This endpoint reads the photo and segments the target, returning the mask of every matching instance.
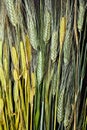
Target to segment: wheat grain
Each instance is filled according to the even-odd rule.
[[[26,59],[24,47],[22,40],[20,43],[20,48],[21,60],[21,65],[24,78],[25,76],[26,64]]]
[[[42,80],[43,74],[43,58],[42,51],[39,51],[38,55],[38,59],[37,70],[37,78],[38,84],[39,86]]]
[[[79,32],[83,31],[82,30],[84,20],[85,10],[85,6],[84,1],[80,1],[79,6],[78,16],[78,20],[77,23]]]
[[[62,17],[60,20],[60,47],[61,47],[64,41],[66,30],[66,17]]]
[[[57,56],[57,52],[58,40],[58,32],[57,31],[53,31],[52,35],[51,46],[51,59],[54,63],[55,61]]]
[[[67,64],[69,63],[70,59],[70,53],[71,49],[72,41],[71,33],[69,32],[67,33],[66,34],[64,45],[64,63]]]
[[[17,52],[15,47],[12,47],[11,50],[11,55],[13,64],[16,69],[18,68],[18,57]]]
[[[38,41],[37,31],[35,25],[35,24],[32,17],[30,17],[29,26],[29,33],[30,43],[35,50],[39,49],[38,48],[38,43],[39,39]]]
[[[65,110],[64,123],[64,127],[66,128],[67,127],[69,123],[70,111],[71,110],[70,105],[70,100],[68,96],[68,100],[65,108]]]
[[[57,120],[60,125],[61,121],[63,121],[64,115],[64,88],[63,88],[59,95],[58,101],[57,114]]]
[[[72,16],[70,16],[68,23],[65,37],[64,44],[64,63],[67,65],[69,63],[70,59],[70,54],[72,43],[72,34],[71,30],[72,26]]]
[[[30,41],[27,35],[26,35],[25,39],[26,37],[26,48],[27,58],[28,62],[31,62],[32,58],[32,54],[31,50],[32,52],[31,47]]]
[[[49,11],[47,10],[49,9],[46,9],[44,15],[44,26],[43,35],[43,39],[46,44],[48,43],[50,39],[51,27],[51,15]]]
[[[16,27],[16,26],[18,22],[17,15],[14,7],[14,3],[13,0],[5,0],[5,3],[8,14],[10,20],[12,24],[12,25]]]

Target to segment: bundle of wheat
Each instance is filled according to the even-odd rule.
[[[87,65],[87,40],[86,42],[87,34],[87,16],[86,1],[80,0],[71,0],[73,1],[65,0],[8,0],[0,0],[0,130],[57,130],[74,130],[78,129],[82,130],[86,130],[86,124],[87,120],[86,113],[87,100],[86,95],[87,91],[86,87],[87,83],[84,83],[86,77]]]

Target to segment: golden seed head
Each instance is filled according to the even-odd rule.
[[[18,68],[18,57],[17,52],[15,47],[12,47],[11,50],[11,55],[13,64],[16,69]]]
[[[61,47],[64,41],[66,30],[66,17],[62,17],[60,21],[60,47]]]
[[[22,41],[20,43],[20,48],[21,58],[21,62],[22,72],[23,70],[23,73],[26,68],[26,58],[25,54],[24,45]]]
[[[29,37],[26,35],[25,40],[26,38],[26,51],[27,55],[26,53],[28,62],[31,62],[32,58],[32,52],[31,48],[32,50]]]

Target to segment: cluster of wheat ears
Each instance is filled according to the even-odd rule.
[[[87,92],[87,83],[84,84],[84,79],[86,75],[87,59],[87,4],[86,0],[0,0],[0,130],[57,130],[86,130],[87,118],[86,114],[87,100],[86,96]]]

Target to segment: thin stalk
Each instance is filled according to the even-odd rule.
[[[28,125],[29,127],[29,105],[28,103],[27,112],[27,121],[26,126],[26,130],[29,130]]]
[[[44,117],[44,102],[42,100],[42,104],[41,115],[40,126],[40,130],[43,130],[43,123],[44,119],[43,121]]]
[[[9,129],[9,126],[7,114],[8,112],[7,113],[7,108],[5,106],[5,113],[4,111],[5,115],[5,121],[7,130]]]
[[[21,87],[21,83],[19,79],[19,86],[20,94],[22,105],[22,109],[23,111],[25,124],[26,124],[26,113],[24,101],[23,92]]]
[[[78,54],[79,50],[79,43],[78,39],[77,26],[77,21],[76,23],[77,19],[77,0],[75,0],[74,3],[74,30],[76,43],[77,50],[76,61],[76,71],[75,84],[75,97],[74,110],[74,130],[76,130],[76,112],[77,114],[76,109],[76,102],[78,90],[79,85],[78,87],[78,64],[79,60],[78,62],[79,58],[78,60],[79,52]]]
[[[11,125],[10,126],[11,130],[13,130],[13,124],[11,116],[10,104],[9,100],[9,96],[6,91],[6,97],[7,105],[8,113]]]
[[[41,113],[40,126],[40,130],[43,130],[44,122],[44,110],[45,106],[44,108],[45,105],[44,100],[45,92],[44,94],[45,90],[44,82],[43,84],[42,97],[41,109]]]
[[[49,90],[50,82],[52,78],[54,72],[54,68],[52,68],[51,72],[50,69],[51,64],[49,60],[48,74],[47,76],[48,78],[46,81],[46,87],[45,100],[45,106],[46,120],[46,129],[49,130],[49,98],[48,100],[49,94]]]
[[[62,5],[63,1],[61,0],[61,15],[62,17],[63,9],[63,3]]]
[[[33,103],[31,103],[31,115],[30,126],[30,130],[32,130],[32,120],[33,108]]]
[[[4,126],[4,130],[7,130],[5,117],[5,113],[3,111],[3,116]],[[0,130],[1,130],[1,129],[0,128]]]
[[[55,115],[54,120],[54,130],[56,129],[56,119],[57,105],[58,95],[58,91],[60,83],[60,80],[61,70],[62,56],[63,46],[60,47],[59,58],[58,64],[57,75],[58,78],[57,82],[57,86],[56,93],[55,106],[55,114],[54,117]]]

